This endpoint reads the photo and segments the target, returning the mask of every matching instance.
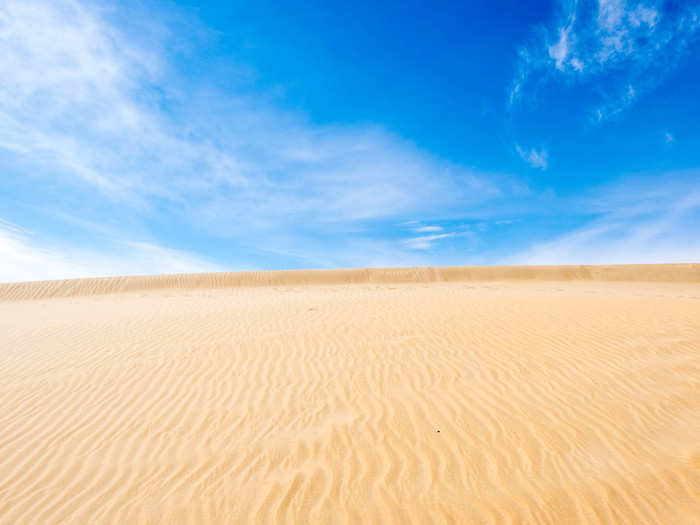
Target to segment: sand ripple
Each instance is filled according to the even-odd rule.
[[[428,278],[356,272],[355,284],[320,280],[314,284],[257,274],[260,286],[232,287],[230,274],[170,278],[171,286],[124,279],[5,285],[0,294],[0,484],[0,523],[666,523],[700,523],[700,284],[693,277],[698,265],[685,265],[685,277],[618,282],[535,279],[465,281],[422,268]]]

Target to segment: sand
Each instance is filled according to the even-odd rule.
[[[55,523],[605,523],[700,524],[700,265],[354,270],[190,275],[0,284],[0,524]]]

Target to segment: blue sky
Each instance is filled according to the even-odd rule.
[[[130,2],[4,0],[0,10],[0,281],[193,271],[427,265],[677,262],[700,259],[700,2],[405,2],[164,2]]]

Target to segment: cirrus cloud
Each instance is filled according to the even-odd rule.
[[[600,104],[592,110],[594,120],[599,121],[617,115],[638,100],[642,94],[657,85],[685,54],[700,32],[700,4],[693,2],[678,5],[662,1],[599,0],[595,1],[561,0],[558,5],[559,12],[552,25],[537,27],[531,42],[519,49],[515,77],[509,89],[509,100],[512,106],[538,89],[538,85],[550,82],[563,82],[567,84],[582,84],[594,79],[603,96]]]
[[[388,242],[371,227],[415,217],[430,219],[498,200],[518,186],[509,176],[495,175],[437,158],[378,125],[318,125],[301,114],[280,109],[268,95],[254,96],[233,86],[224,91],[205,79],[186,76],[178,68],[180,41],[189,28],[178,27],[179,35],[173,35],[161,16],[138,16],[138,29],[120,23],[111,4],[87,0],[6,0],[0,8],[0,153],[22,178],[32,182],[32,200],[44,200],[37,211],[57,216],[82,213],[69,202],[53,197],[57,194],[80,195],[93,204],[91,215],[76,217],[84,222],[121,222],[108,209],[130,217],[131,223],[188,225],[198,236],[219,245],[231,238],[236,246],[260,253],[292,253],[301,264],[319,265],[322,259],[343,265],[360,259],[348,256],[346,263],[336,257],[321,257],[331,236],[336,244],[372,245],[375,253],[406,253],[399,239]],[[101,241],[65,224],[64,235],[73,247]],[[124,229],[118,236],[127,240],[133,232]]]

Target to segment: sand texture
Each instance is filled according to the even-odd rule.
[[[599,523],[700,524],[700,265],[647,266],[361,270],[217,274],[75,280],[0,285],[0,524],[128,523],[457,523]]]

